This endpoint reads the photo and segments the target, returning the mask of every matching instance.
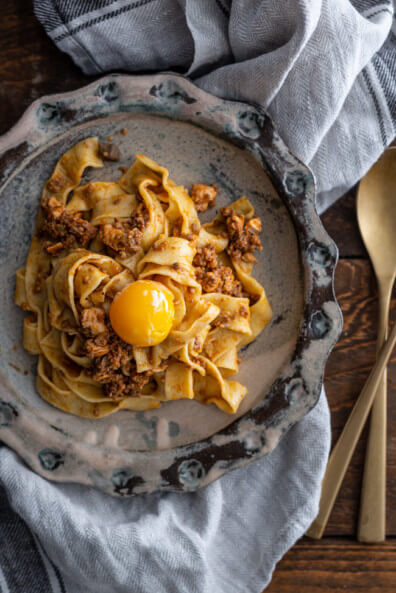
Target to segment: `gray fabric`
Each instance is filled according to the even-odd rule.
[[[36,14],[58,47],[69,54],[86,73],[95,74],[105,71],[123,70],[133,72],[157,70],[175,70],[186,74],[206,90],[222,97],[256,102],[268,110],[289,147],[312,168],[318,181],[318,203],[322,209],[341,195],[363,175],[395,136],[395,87],[396,67],[394,35],[390,34],[393,9],[392,0],[262,0],[157,0],[82,2],[58,0],[35,1]],[[84,3],[90,10],[82,10]]]
[[[35,0],[35,13],[54,42],[87,73],[120,70],[135,72],[165,69],[184,73],[206,90],[226,98],[254,101],[268,110],[289,147],[314,169],[318,183],[321,212],[365,173],[395,135],[395,36],[391,33],[393,1],[359,0],[171,0]],[[5,569],[5,559],[15,557],[15,567],[22,567],[20,541],[28,526],[37,536],[28,547],[30,566],[36,566],[38,576],[44,565],[47,575],[42,591],[77,593],[163,593],[259,593],[269,581],[276,562],[305,531],[317,513],[321,482],[329,450],[330,428],[327,400],[323,392],[316,408],[286,435],[277,449],[263,460],[229,474],[198,493],[150,495],[119,501],[84,487],[49,483],[27,469],[14,453],[3,447],[0,451],[0,477],[14,510],[20,515],[20,532],[6,538],[0,549],[0,591],[31,592],[24,584],[14,589]],[[4,510],[4,521],[16,520],[10,509]]]
[[[91,488],[76,485],[49,483],[26,468],[14,453],[5,448],[0,450],[1,478],[15,510],[36,534],[51,560],[60,570],[67,593],[259,593],[269,581],[275,564],[289,547],[304,533],[317,511],[321,480],[329,451],[329,411],[325,397],[324,393],[313,411],[289,432],[280,446],[264,459],[229,474],[196,493],[170,493],[139,496],[133,499],[114,499]],[[15,567],[23,565],[17,540],[7,542],[6,547],[15,547],[16,558]],[[30,593],[30,588],[11,589],[12,593]]]

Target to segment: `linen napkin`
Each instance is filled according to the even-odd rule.
[[[134,72],[166,69],[184,73],[209,92],[226,98],[257,102],[270,112],[281,135],[294,153],[311,166],[319,183],[318,207],[320,212],[356,182],[394,138],[396,117],[396,55],[392,1],[358,0],[203,0],[79,0],[35,0],[35,13],[55,43],[88,74],[119,70]],[[0,449],[0,479],[6,492],[0,502],[0,591],[68,593],[238,593],[258,593],[268,584],[276,562],[305,531],[317,513],[321,482],[329,450],[330,436],[329,410],[323,391],[316,408],[287,433],[275,451],[260,461],[225,476],[199,492],[154,494],[123,500],[113,499],[92,489],[76,485],[53,484],[34,474],[7,448]]]

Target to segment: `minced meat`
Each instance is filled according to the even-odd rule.
[[[111,161],[119,161],[120,157],[120,151],[118,147],[114,144],[109,142],[99,142],[99,154],[103,159]]]
[[[148,212],[144,204],[140,202],[135,213],[128,221],[122,222],[117,220],[112,224],[105,224],[100,227],[99,236],[102,241],[110,250],[110,255],[117,255],[123,259],[137,252],[140,248],[143,237],[143,232],[149,217]]]
[[[237,261],[252,262],[252,263],[257,261],[253,253],[255,250],[262,251],[262,246],[261,241],[258,234],[261,230],[261,222],[260,218],[256,217],[246,220],[244,215],[237,213],[232,208],[226,207],[220,211],[225,220],[225,224],[229,241],[227,248],[227,252],[229,256]]]
[[[91,359],[92,363],[90,370],[92,379],[102,384],[103,391],[105,395],[112,399],[117,399],[121,397],[136,396],[140,394],[143,387],[149,382],[152,375],[150,371],[138,373],[136,368],[136,364],[133,357],[133,346],[125,342],[114,332],[108,322],[105,331],[97,335],[86,340],[84,344],[84,349],[87,356]]]
[[[123,259],[129,255],[135,253],[139,250],[143,235],[142,231],[137,228],[130,228],[130,224],[117,221],[113,224],[105,224],[100,227],[99,236],[103,243]]]
[[[49,239],[43,243],[47,252],[54,255],[66,248],[71,246],[75,241],[84,247],[96,236],[97,231],[96,227],[82,217],[80,212],[66,209],[54,196],[43,198],[41,204],[44,216],[44,221],[39,232],[40,235]]]
[[[98,307],[90,307],[82,310],[80,318],[80,322],[82,327],[87,335],[92,336],[96,336],[106,331],[106,317],[105,312],[102,308]]]
[[[216,201],[217,189],[216,184],[212,183],[211,185],[201,184],[193,184],[191,191],[191,196],[196,208],[197,212],[202,212],[215,205]]]
[[[211,244],[204,247],[198,249],[193,261],[193,265],[195,269],[195,274],[197,281],[201,284],[203,292],[207,293],[214,292],[218,292],[232,296],[240,297],[245,296],[241,282],[235,278],[233,271],[229,266],[219,266],[217,260],[217,256],[214,248]]]

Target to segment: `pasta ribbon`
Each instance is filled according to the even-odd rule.
[[[44,186],[36,229],[25,266],[16,272],[15,303],[30,314],[25,318],[23,345],[29,353],[38,355],[36,388],[40,395],[50,404],[69,413],[88,418],[100,418],[121,410],[146,410],[159,407],[162,403],[180,399],[194,399],[204,404],[214,404],[225,413],[234,414],[248,391],[245,386],[230,378],[238,372],[240,349],[259,335],[271,319],[272,311],[263,287],[252,275],[254,258],[238,257],[226,216],[235,213],[238,232],[256,232],[253,205],[244,196],[219,213],[210,223],[200,224],[194,190],[190,193],[171,179],[167,168],[142,155],[137,155],[136,160],[118,181],[95,181],[81,183],[85,167],[102,167],[97,138],[87,138],[76,144],[61,157]],[[109,311],[114,298],[129,285],[137,280],[151,280],[160,284],[172,294],[174,314],[167,337],[157,345],[144,347],[125,343],[115,332],[110,323]],[[208,186],[199,184],[201,193]],[[248,222],[250,230],[243,230]]]

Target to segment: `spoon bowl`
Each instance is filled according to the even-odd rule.
[[[396,272],[396,147],[388,149],[375,164],[361,181],[359,187],[357,205],[358,221],[361,234],[374,268],[377,277],[394,277]]]

